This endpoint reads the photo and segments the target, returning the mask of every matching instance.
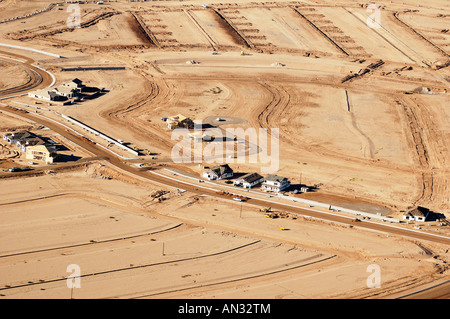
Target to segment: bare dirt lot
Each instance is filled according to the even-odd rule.
[[[410,230],[434,233],[448,240],[450,211],[450,114],[449,107],[450,58],[449,3],[443,0],[434,0],[420,6],[414,1],[389,1],[376,8],[352,1],[310,1],[260,2],[241,0],[234,3],[189,1],[132,2],[120,0],[114,2],[77,4],[71,12],[68,3],[50,4],[45,1],[4,1],[0,1],[0,70],[0,132],[27,130],[49,135],[66,148],[64,156],[77,155],[70,162],[39,166],[34,172],[15,174],[3,171],[0,180],[0,237],[0,298],[390,298],[448,279],[449,252],[446,244],[360,228],[356,225],[308,218],[265,218],[259,207],[222,198],[209,189],[203,197],[198,181],[207,166],[228,162],[237,175],[261,171],[268,163],[239,161],[245,156],[222,158],[215,163],[205,161],[174,164],[172,151],[177,142],[164,119],[181,114],[206,127],[252,130],[266,129],[272,136],[279,130],[276,174],[287,177],[293,185],[314,187],[314,192],[295,195],[299,199],[323,202],[326,214],[334,214],[326,205],[340,205],[347,208],[370,207],[393,219],[402,220],[404,212],[419,205],[441,215],[442,221],[397,224]],[[65,105],[27,96],[28,91],[59,84],[78,78],[87,86],[103,89],[97,97]],[[23,152],[3,142],[0,146],[0,168],[27,166]],[[83,289],[69,290],[66,284],[68,264],[80,265]],[[368,266],[379,265],[382,275],[381,288],[368,288]],[[166,183],[144,170],[159,173],[169,166],[190,176],[185,178],[165,173]],[[72,29],[66,21],[79,10],[80,26]],[[188,192],[173,187],[173,181],[190,181]],[[96,130],[96,134],[67,120],[67,115]],[[292,204],[293,193],[289,200],[269,199]],[[374,27],[367,20],[379,16]],[[224,144],[203,142],[202,147]],[[46,129],[39,121],[55,126]],[[206,186],[223,187],[223,182]],[[374,218],[369,222],[384,223]]]
[[[21,179],[8,179],[1,182],[7,189],[2,203],[2,243],[0,261],[2,270],[0,294],[6,298],[71,298],[71,293],[66,283],[67,266],[74,263],[82,267],[82,288],[73,292],[75,298],[149,297],[156,298],[176,297],[261,298],[294,298],[357,297],[361,294],[371,295],[366,286],[367,267],[376,262],[383,270],[384,293],[400,290],[405,281],[410,283],[431,281],[445,260],[444,247],[428,243],[425,247],[442,256],[430,263],[430,258],[413,241],[380,233],[351,229],[345,226],[301,218],[272,220],[265,218],[255,207],[208,198],[198,198],[187,193],[178,196],[174,188],[167,188],[166,201],[160,204],[149,195],[161,190],[160,186],[134,180],[111,169],[92,164],[83,168],[39,177],[28,178],[25,185]],[[24,195],[20,191],[33,184],[33,190]],[[398,279],[400,269],[403,275]],[[288,230],[280,231],[281,226]]]

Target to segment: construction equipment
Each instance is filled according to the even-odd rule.
[[[270,212],[271,211],[271,207],[267,207],[269,208],[262,208],[261,207],[260,212],[265,212],[263,213],[267,212]]]
[[[279,215],[281,218],[289,218],[289,214],[286,212],[280,212]]]

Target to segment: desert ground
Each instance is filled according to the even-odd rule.
[[[450,91],[450,4],[446,0],[418,1],[379,1],[375,6],[365,2],[320,0],[263,2],[241,0],[231,3],[215,1],[111,1],[82,3],[0,0],[0,134],[26,130],[60,144],[59,161],[50,164],[38,161],[32,164],[21,149],[0,139],[0,299],[11,298],[227,298],[299,299],[314,298],[401,298],[405,296],[448,299],[450,219]],[[227,162],[237,175],[261,171],[269,164],[247,159],[261,150],[244,132],[262,129],[278,144],[276,175],[288,177],[293,187],[308,186],[314,191],[271,195],[252,188],[249,192],[221,181],[203,181],[202,173],[209,167]],[[238,156],[176,162],[172,152],[178,141],[162,118],[179,114],[217,130],[242,129],[237,137],[247,148]],[[77,78],[85,85],[102,90],[97,96],[63,103],[29,97],[28,92],[51,87]],[[438,221],[404,222],[403,213],[420,205],[441,216]],[[79,266],[81,287],[69,288],[70,265]],[[237,141],[202,143],[202,147],[236,145]],[[270,207],[282,214],[270,219],[260,209]],[[248,196],[248,201],[236,202],[226,192]],[[379,285],[371,286],[373,269],[378,269]],[[31,167],[30,171],[10,172],[11,167]],[[351,210],[363,212],[358,217]]]

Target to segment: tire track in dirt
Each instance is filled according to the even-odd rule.
[[[370,137],[365,134],[358,126],[356,122],[356,119],[351,102],[350,101],[349,95],[347,90],[345,90],[345,95],[347,108],[347,112],[345,113],[344,122],[348,129],[356,135],[361,141],[363,152],[363,156],[366,157],[366,150],[369,149],[369,156],[372,160],[374,158],[375,146],[373,142]]]
[[[65,26],[63,27],[57,28],[53,30],[46,31],[41,33],[35,32],[32,30],[20,31],[9,35],[10,38],[17,40],[31,40],[37,38],[44,38],[50,37],[56,34],[74,31],[69,27]],[[87,28],[92,26],[104,19],[107,19],[115,15],[120,13],[115,11],[111,11],[109,12],[105,12],[97,14],[88,20],[81,23],[79,28]]]
[[[253,109],[251,113],[256,115],[248,119],[250,127],[258,127],[265,128],[276,127],[280,120],[280,114],[284,114],[294,107],[298,107],[305,103],[303,96],[298,96],[295,90],[290,86],[279,87],[278,81],[275,78],[263,81],[257,77],[253,78],[234,76],[233,77],[224,75],[211,77],[207,76],[195,77],[181,76],[170,76],[163,77],[171,82],[199,80],[209,81],[209,80],[238,83],[242,81],[247,83],[251,81],[259,85],[267,98],[263,99],[263,102]],[[384,161],[376,161],[369,158],[364,158],[357,156],[343,155],[342,153],[335,151],[316,143],[302,139],[301,143],[295,142],[298,141],[298,133],[293,135],[283,130],[280,134],[280,138],[290,143],[295,143],[296,148],[310,153],[324,160],[334,161],[339,160],[343,168],[352,165],[354,168],[359,166],[383,169],[388,172],[397,173],[405,173],[409,174],[413,171],[409,166],[400,164],[395,167],[390,162]],[[283,78],[283,84],[291,84],[295,85],[310,82],[299,79]],[[292,103],[293,99],[300,101],[297,105]],[[372,88],[369,92],[378,92],[378,89]],[[167,105],[168,101],[162,101],[160,105]],[[336,86],[344,89],[346,86],[337,84]],[[331,84],[320,83],[326,87],[331,86]],[[180,91],[175,94],[180,96]],[[168,88],[172,91],[176,88]],[[166,131],[160,134],[167,134]],[[181,90],[178,87],[177,91]]]
[[[184,288],[174,289],[148,294],[131,297],[132,299],[146,298],[165,295],[171,295],[181,293],[185,296],[187,291],[190,291],[189,294],[196,294],[206,290],[209,292],[213,289],[223,289],[224,287],[236,287],[235,284],[239,282],[243,282],[247,285],[263,282],[269,280],[275,280],[289,275],[296,270],[303,270],[303,268],[320,263],[324,263],[337,257],[337,255],[325,256],[319,254],[303,260],[289,264],[285,264],[283,268],[264,272],[238,278],[233,278],[216,282],[203,284]]]
[[[26,73],[28,78],[26,82],[20,85],[2,90],[0,90],[0,96],[8,95],[9,94],[16,93],[24,91],[29,90],[38,86],[42,83],[43,79],[43,78],[38,72],[35,68],[30,65],[28,65],[20,63],[16,63],[12,61],[0,59],[2,61],[14,64],[21,66]]]
[[[138,118],[139,112],[143,107],[142,112],[148,112],[149,108],[145,107],[146,105],[151,104],[151,110],[155,111],[158,107],[166,105],[171,101],[176,93],[176,90],[171,90],[163,77],[153,77],[143,73],[138,73],[144,80],[144,93],[134,97],[134,103],[130,104],[122,104],[114,108],[103,111],[98,115],[101,117],[112,122],[112,125],[127,126],[129,131],[137,136],[145,136],[149,144],[160,149],[170,149],[171,144],[167,143],[165,132],[158,130],[150,130],[145,127],[149,124],[143,122]]]
[[[284,87],[278,84],[259,81],[258,83],[266,90],[270,93],[270,102],[267,103],[257,116],[258,127],[267,128],[270,134],[270,127],[274,128],[276,127],[285,128],[285,125],[281,125],[280,121],[286,114],[289,108],[293,106],[291,102],[292,98],[291,93]],[[345,121],[348,128],[356,135],[361,138],[364,145],[369,152],[369,159],[364,159],[356,157],[346,157],[345,160],[359,163],[364,165],[377,163],[373,161],[374,157],[374,142],[357,126],[355,115],[351,112]],[[298,148],[319,153],[322,158],[331,158],[335,160],[339,158],[344,159],[341,154],[330,150],[319,145],[312,146],[304,143],[295,143],[298,133],[293,135],[284,130],[280,133],[280,138],[286,142],[292,144],[294,142]]]
[[[421,171],[420,176],[421,184],[421,188],[419,192],[419,195],[414,202],[413,205],[417,205],[419,203],[428,203],[432,200],[433,192],[433,173],[430,169],[430,156],[424,136],[423,132],[429,130],[417,114],[418,111],[416,105],[406,98],[400,98],[395,101],[403,110],[403,112],[409,125],[409,132],[407,132],[407,136],[409,137],[410,141],[409,145],[415,150],[415,161],[418,167]]]
[[[432,111],[424,104],[419,104],[408,97],[403,97],[401,101],[402,105],[413,128],[411,130],[414,134],[413,139],[417,141],[416,148],[419,158],[419,165],[424,170],[422,173],[423,188],[422,195],[419,199],[430,205],[437,205],[443,208],[448,208],[450,203],[448,196],[448,179],[450,172],[447,164],[446,157],[449,151],[445,133],[436,128],[436,124],[432,117]]]
[[[270,135],[272,128],[279,128],[278,121],[279,123],[279,118],[284,112],[289,105],[291,97],[289,92],[280,85],[279,84],[269,83],[265,81],[258,81],[258,84],[266,90],[270,95],[270,102],[264,106],[264,107],[257,116],[258,126],[266,129]]]
[[[225,250],[220,251],[202,255],[172,260],[145,264],[141,265],[132,266],[113,269],[109,269],[93,273],[89,273],[83,274],[79,276],[80,278],[95,277],[107,275],[114,273],[133,270],[172,264],[176,263],[192,261],[233,253],[233,252],[247,248],[257,244],[261,242],[260,240],[256,240],[245,244]],[[65,277],[61,278],[52,278],[54,279],[41,280],[37,282],[30,282],[22,284],[10,285],[5,286],[0,288],[0,291],[5,291],[38,285],[41,285],[56,282],[65,281],[68,279]]]
[[[103,240],[94,241],[79,243],[63,246],[54,247],[42,249],[26,251],[6,254],[0,256],[0,259],[6,259],[10,259],[14,257],[19,257],[19,260],[23,260],[24,256],[29,255],[43,254],[50,252],[57,254],[62,250],[72,249],[70,253],[74,253],[74,248],[78,248],[82,247],[82,251],[86,253],[86,246],[101,246],[106,243],[109,249],[111,243],[121,241],[121,242],[134,240],[135,239],[142,239],[146,240],[146,238],[157,234],[170,231],[178,228],[184,224],[177,224],[166,228],[157,230],[134,235],[124,236],[117,237]],[[14,261],[7,261],[9,262],[15,262]]]

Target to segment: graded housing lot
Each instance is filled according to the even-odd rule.
[[[248,192],[258,200],[239,203],[218,194],[217,190],[230,190],[223,182],[199,184],[197,180],[208,163],[174,163],[170,155],[176,141],[162,118],[181,114],[201,123],[225,128],[279,128],[279,175],[288,177],[292,184],[318,185],[316,191],[294,196],[349,207],[371,207],[394,219],[402,219],[403,212],[417,204],[450,218],[449,162],[450,148],[449,101],[449,3],[435,0],[418,7],[411,1],[393,1],[380,7],[380,28],[369,28],[366,21],[373,12],[355,1],[304,1],[259,3],[243,0],[232,4],[212,0],[206,8],[198,1],[130,2],[126,1],[80,4],[81,26],[72,30],[66,25],[68,4],[52,5],[45,1],[0,1],[0,43],[45,51],[39,52],[2,46],[0,57],[3,77],[0,81],[0,129],[2,133],[26,129],[56,139],[77,160],[49,165],[40,162],[30,172],[0,172],[0,236],[0,298],[393,298],[448,280],[449,228],[444,222],[400,223],[392,227],[366,229],[366,225],[393,225],[374,218],[355,222],[356,216]],[[78,77],[85,85],[104,89],[98,97],[67,105],[32,99],[25,94],[29,91],[49,86],[53,79],[58,84]],[[1,140],[0,168],[21,167],[27,163],[19,149]],[[262,200],[271,200],[275,205],[291,205],[302,214],[276,219],[266,218],[260,210]],[[69,116],[141,152],[139,156],[132,155],[124,148],[106,143],[99,135],[87,132],[60,115]],[[237,174],[259,171],[265,164],[228,161]],[[80,266],[81,288],[67,288],[68,265]],[[370,288],[372,267],[380,267],[380,287]],[[324,218],[310,218],[308,208],[323,213]],[[437,234],[434,240],[424,240],[420,233]],[[164,168],[171,168],[193,178],[171,173]],[[396,229],[409,230],[404,237]],[[63,70],[75,68],[95,68],[90,70]]]

